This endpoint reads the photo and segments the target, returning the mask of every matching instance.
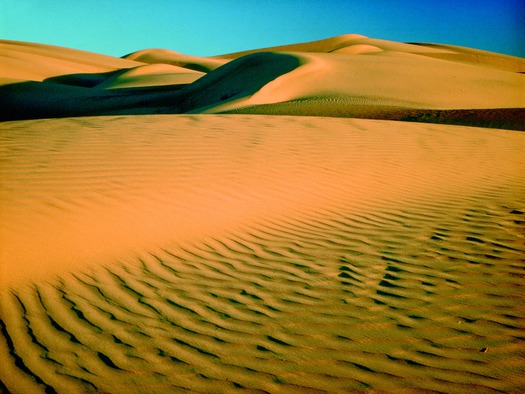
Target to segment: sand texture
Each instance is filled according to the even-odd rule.
[[[336,393],[359,392],[522,393],[525,389],[525,138],[523,127],[523,59],[446,45],[396,43],[352,34],[320,41],[203,58],[155,49],[136,52],[119,59],[37,44],[2,42],[2,67],[0,147],[0,393]]]
[[[453,393],[464,390],[503,391],[523,388],[524,268],[525,179],[524,162],[525,134],[510,131],[398,122],[325,118],[191,115],[22,121],[2,123],[2,157],[10,164],[2,168],[2,256],[5,293],[2,298],[2,380],[7,387],[29,390],[132,392],[188,389],[203,392],[239,390],[338,392],[353,389],[421,388]]]

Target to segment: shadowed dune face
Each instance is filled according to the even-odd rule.
[[[19,120],[45,118],[62,118],[76,116],[123,114],[161,113],[163,112],[180,113],[181,111],[179,107],[181,86],[177,87],[171,86],[167,89],[158,88],[153,90],[149,88],[143,89],[124,89],[120,91],[116,89],[100,89],[78,86],[43,82],[27,81],[28,82],[14,83],[0,87],[0,104],[4,110],[0,115],[0,121],[14,119]],[[67,80],[78,79],[70,76]]]
[[[207,111],[207,107],[216,107],[226,100],[235,101],[248,98],[260,91],[268,84],[282,76],[291,72],[299,67],[303,61],[300,57],[288,54],[264,52],[249,55],[232,61],[214,72],[207,75],[195,83],[187,87],[184,92],[186,96],[182,104],[183,112],[200,112]]]
[[[516,392],[523,386],[524,269],[525,177],[523,172],[525,136],[520,132],[385,121],[276,116],[187,115],[173,116],[96,117],[8,122],[0,125],[1,186],[0,195],[2,293],[0,299],[0,381],[3,388],[16,392],[294,392],[341,392],[358,390],[462,392],[466,390]]]

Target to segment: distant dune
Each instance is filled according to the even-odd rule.
[[[410,44],[369,38],[353,34],[307,43],[274,47],[212,57],[196,57],[161,49],[142,50],[128,55],[121,59],[52,46],[6,41],[1,42],[0,50],[3,60],[0,93],[0,103],[6,110],[2,112],[2,120],[121,114],[240,113],[362,117],[378,119],[405,120],[523,129],[525,98],[525,59],[461,47],[432,44]],[[465,110],[461,115],[449,114],[450,110]]]
[[[319,41],[202,58],[161,49],[148,49],[117,58],[44,45],[5,41],[1,42],[0,137],[0,393],[318,393],[523,392],[525,388],[525,164],[524,59],[447,45],[398,43],[355,35],[345,35]]]

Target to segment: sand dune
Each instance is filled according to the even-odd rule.
[[[0,391],[8,393],[142,393],[201,392],[293,393],[398,392],[522,392],[525,387],[525,282],[525,133],[525,109],[525,59],[441,44],[400,43],[352,34],[317,41],[201,58],[161,49],[149,49],[115,58],[46,45],[1,41],[0,49]]]
[[[232,113],[276,114],[332,116],[336,110],[339,116],[359,116],[395,120],[423,120],[434,123],[449,122],[466,125],[523,129],[522,110],[525,106],[525,59],[472,49],[445,45],[399,43],[356,35],[343,35],[314,42],[266,48],[212,57],[197,57],[160,49],[141,50],[119,59],[55,47],[4,41],[1,48],[5,59],[1,77],[5,86],[0,87],[0,104],[7,109],[2,115],[2,120],[121,114]],[[434,111],[468,110],[477,112],[471,116],[457,117],[441,111],[438,116]],[[20,67],[21,58],[27,66]]]
[[[141,64],[133,61],[72,49],[48,45],[4,40],[0,40],[0,62],[1,78],[19,80],[42,81],[47,78],[71,74],[94,74],[134,67]]]
[[[343,99],[351,103],[376,107],[387,106],[399,106],[409,108],[438,109],[511,108],[525,106],[525,75],[439,60],[407,54],[400,55],[392,54],[383,56],[382,52],[376,56],[372,55],[359,56],[348,54],[307,54],[296,55],[301,66],[266,84],[248,99],[242,103],[236,102],[229,105],[238,108],[247,105],[277,103],[308,98],[314,100],[321,98],[330,98]],[[223,103],[217,108],[224,108]]]
[[[422,390],[445,392],[482,391],[518,392],[523,386],[524,285],[523,280],[525,189],[524,161],[525,137],[521,132],[399,122],[308,117],[264,116],[195,115],[110,117],[6,122],[0,125],[3,151],[1,202],[2,240],[1,362],[0,381],[13,392],[178,392],[191,391],[320,392]]]

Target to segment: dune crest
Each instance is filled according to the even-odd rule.
[[[192,70],[206,73],[212,71],[226,63],[228,61],[218,59],[193,56],[182,54],[174,51],[163,49],[149,49],[135,52],[124,56],[124,59],[143,62],[149,64],[168,64]]]
[[[116,74],[111,76],[95,87],[99,88],[108,89],[144,87],[174,85],[186,85],[194,82],[205,74],[204,73],[181,67],[160,63],[162,64],[148,64],[135,67]]]
[[[255,53],[262,52],[311,52],[328,53],[342,48],[368,38],[362,35],[356,34],[346,34],[310,42],[295,44],[290,44],[263,48],[215,56],[217,58],[233,59]]]

